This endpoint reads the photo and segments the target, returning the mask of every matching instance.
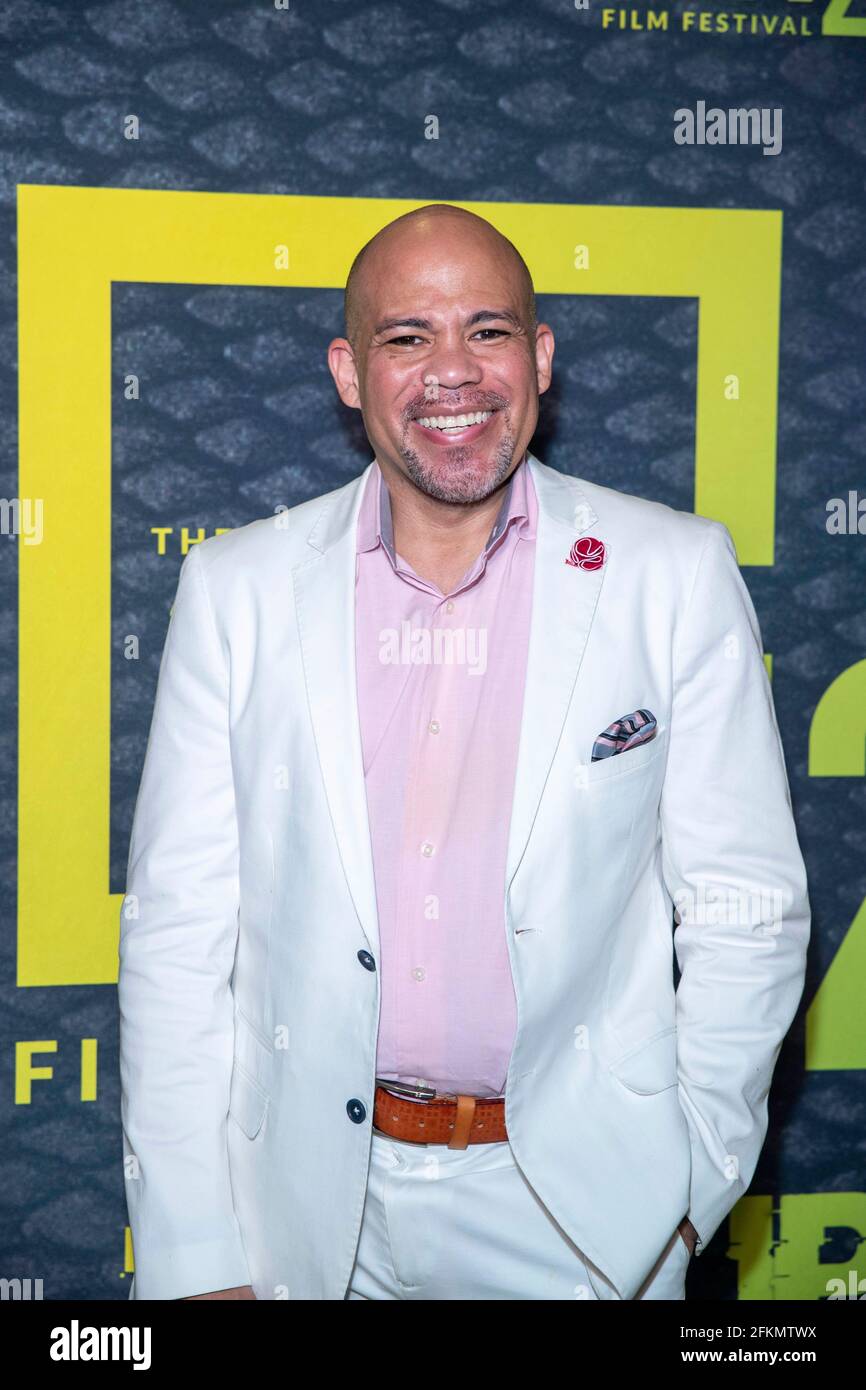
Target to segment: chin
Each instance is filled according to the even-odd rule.
[[[509,441],[504,441],[496,447],[482,452],[470,446],[436,447],[432,450],[403,449],[401,453],[408,476],[419,489],[429,496],[443,502],[462,504],[469,504],[484,500],[506,479],[511,470],[514,451]]]

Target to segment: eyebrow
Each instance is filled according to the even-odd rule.
[[[408,317],[393,317],[382,321],[374,328],[374,336],[378,336],[394,328],[400,327],[409,328],[415,328],[427,331],[433,331],[430,321],[422,318]],[[519,318],[512,310],[481,309],[472,314],[467,322],[467,328],[482,322],[503,320],[518,328],[522,326]]]

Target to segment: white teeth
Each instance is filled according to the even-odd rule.
[[[467,427],[472,425],[486,422],[492,412],[486,411],[481,411],[472,413],[448,416],[418,418],[417,423],[423,427],[437,429],[449,432]]]

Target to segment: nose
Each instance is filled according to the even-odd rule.
[[[425,385],[428,389],[428,398],[430,398],[430,388],[440,387],[449,391],[457,391],[466,386],[477,386],[483,378],[484,371],[483,367],[461,336],[457,335],[454,339],[441,340],[435,354],[425,365]]]

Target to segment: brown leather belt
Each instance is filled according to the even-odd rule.
[[[499,1142],[507,1139],[504,1097],[483,1098],[465,1094],[448,1095],[423,1087],[405,1087],[401,1089],[414,1094],[400,1094],[389,1088],[392,1083],[376,1083],[374,1101],[373,1128],[393,1138],[410,1142],[426,1144],[443,1144],[455,1149],[465,1149],[469,1144]]]

